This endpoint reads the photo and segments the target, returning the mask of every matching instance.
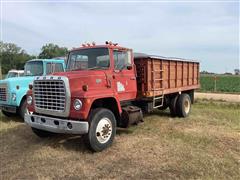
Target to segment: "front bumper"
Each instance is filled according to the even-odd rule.
[[[17,107],[16,106],[12,106],[8,105],[0,104],[0,109],[6,111],[6,112],[15,113],[17,112]]]
[[[43,116],[31,114],[25,114],[25,115],[24,119],[27,124],[34,128],[42,130],[56,133],[71,134],[84,134],[88,133],[89,126],[87,122],[80,121],[68,120]]]

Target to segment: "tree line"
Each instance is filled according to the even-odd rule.
[[[56,57],[62,57],[67,55],[68,49],[65,47],[61,47],[55,44],[51,43],[42,46],[41,50],[38,56],[31,55],[29,54],[23,49],[17,45],[13,43],[5,43],[1,41],[0,42],[0,65],[3,74],[5,74],[11,69],[23,69],[26,62],[26,61],[37,58],[44,59],[50,59]]]

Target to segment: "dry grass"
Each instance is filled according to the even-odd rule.
[[[86,149],[80,136],[73,136],[61,135],[51,138],[45,139],[41,139],[35,136],[27,126],[16,119],[8,119],[2,116],[0,123],[1,141],[0,158],[1,166],[0,171],[1,179],[82,179],[86,178],[95,179],[161,179],[240,179],[239,169],[240,165],[240,105],[221,102],[217,103],[201,101],[195,104],[189,117],[185,119],[171,118],[168,112],[155,112],[149,115],[144,118],[145,122],[137,126],[134,126],[127,130],[119,130],[114,143],[112,147],[100,153],[92,153]]]

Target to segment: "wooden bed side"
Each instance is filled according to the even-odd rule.
[[[138,96],[149,97],[153,96],[155,92],[155,96],[165,94],[177,93],[177,92],[190,90],[200,88],[199,81],[199,62],[183,61],[171,60],[149,58],[144,58],[136,60],[135,61],[137,72],[137,76]]]

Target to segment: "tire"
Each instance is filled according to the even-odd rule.
[[[171,116],[174,117],[176,117],[178,115],[177,108],[177,103],[179,96],[180,95],[175,95],[177,96],[172,97],[170,101],[169,107]]]
[[[51,132],[50,132],[38,129],[32,127],[32,129],[33,133],[37,135],[39,137],[44,138],[51,137],[56,134]]]
[[[20,105],[20,107],[18,111],[18,113],[23,121],[24,119],[25,112],[26,113],[28,113],[27,106],[26,98],[24,99],[23,99]]]
[[[116,132],[116,120],[114,115],[110,110],[103,108],[98,108],[93,110],[92,110],[90,115],[89,118],[89,130],[88,134],[84,135],[84,139],[85,143],[89,148],[91,150],[95,152],[98,152],[103,150],[110,146],[113,142]],[[106,130],[105,131],[105,132],[102,131]]]
[[[187,117],[189,114],[191,110],[191,99],[189,95],[184,93],[183,95],[182,93],[178,99],[177,104],[178,116],[181,117]]]
[[[11,117],[16,115],[17,114],[13,113],[2,110],[2,114],[8,117]]]

